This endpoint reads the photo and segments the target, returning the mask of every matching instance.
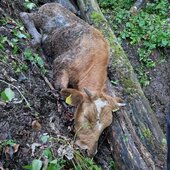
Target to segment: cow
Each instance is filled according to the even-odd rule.
[[[56,89],[61,89],[61,94],[66,97],[69,97],[71,104],[77,108],[74,117],[74,129],[76,137],[76,144],[81,148],[87,150],[88,156],[94,156],[97,151],[98,141],[100,136],[104,129],[110,125],[112,121],[112,110],[117,110],[119,107],[124,106],[120,98],[114,98],[106,94],[106,89],[105,85],[107,78],[107,69],[109,58],[109,46],[102,33],[59,4],[57,3],[47,3],[39,8],[38,12],[29,13],[23,12],[19,14],[28,31],[32,36],[32,45],[34,46],[41,45],[46,56],[53,59],[53,72],[54,84]]]

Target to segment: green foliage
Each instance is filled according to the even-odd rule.
[[[13,146],[17,143],[13,140],[11,139],[8,140],[0,141],[0,149],[4,147],[5,146]]]
[[[133,1],[131,0],[126,0],[126,3],[125,0],[98,0],[99,3],[102,8],[108,8],[112,9],[119,8],[129,8],[131,5]]]
[[[146,128],[148,129],[144,129],[143,132],[143,136],[146,138],[151,139],[152,137],[152,131],[151,133],[150,129]]]
[[[10,101],[14,98],[15,94],[11,89],[12,88],[7,88],[2,92],[1,93],[1,99],[6,102],[9,101]]]
[[[156,0],[156,2],[154,3],[148,3],[147,5],[146,12],[150,14],[155,14],[159,15],[164,18],[167,18],[168,12],[168,11],[170,8],[170,6],[167,5],[169,5],[168,0]]]
[[[28,48],[24,51],[24,56],[25,60],[27,60],[31,62],[31,64],[33,64],[34,66],[34,64],[38,66],[39,67],[42,74],[45,74],[46,71],[44,67],[44,62],[41,57],[37,54],[32,52],[32,50]]]
[[[113,0],[98,0],[102,9],[112,28],[115,32],[121,43],[125,39],[130,42],[130,44],[140,47],[138,51],[138,59],[141,64],[141,69],[137,71],[139,80],[143,86],[148,85],[149,81],[148,72],[146,73],[144,72],[148,69],[155,68],[156,62],[151,59],[152,51],[159,48],[170,47],[170,24],[167,19],[168,15],[168,12],[170,8],[170,3],[166,0],[157,0],[153,3],[147,3],[146,7],[142,9],[136,14],[132,14],[130,11],[130,7],[133,5],[134,1],[130,0],[117,0],[119,1]]]
[[[4,45],[7,41],[7,37],[5,36],[0,36],[0,50],[3,50],[4,49]]]
[[[94,160],[86,157],[85,157],[82,155],[77,151],[75,151],[75,158],[74,158],[76,162],[77,163],[72,165],[74,165],[74,170],[88,170],[86,169],[91,170],[101,170],[101,168],[99,166],[95,165],[94,161],[92,161]]]
[[[30,169],[35,170],[40,170],[42,166],[42,164],[43,164],[41,160],[35,159],[32,161],[32,168]]]
[[[43,151],[43,155],[47,157],[49,161],[52,161],[52,154],[51,149],[48,148]]]
[[[25,8],[31,10],[36,7],[36,4],[29,1],[30,0],[25,0],[24,5]]]
[[[149,85],[150,81],[149,72],[145,71],[145,68],[142,66],[138,67],[140,68],[135,69],[136,72],[138,76],[140,84],[143,86],[145,86]]]
[[[47,170],[61,170],[65,165],[66,161],[64,159],[60,158],[53,158],[53,156],[50,148],[47,148],[43,151],[42,156],[43,156],[47,158],[48,160]],[[42,168],[43,162],[42,160],[38,159],[34,159],[30,165],[23,166],[24,169],[33,170],[40,170]]]
[[[93,159],[88,158],[79,153],[79,151],[74,150],[74,157],[71,159],[65,159],[68,157],[59,156],[59,154],[56,158],[52,153],[53,153],[51,148],[47,148],[42,151],[42,153],[40,159],[34,159],[30,165],[23,166],[24,169],[33,170],[38,170],[43,167],[41,166],[44,164],[48,165],[47,166],[47,170],[56,170],[67,169],[67,167],[74,167],[71,169],[78,170],[101,170],[101,168],[96,165],[95,164],[93,160]],[[45,158],[48,159],[48,162],[43,162],[41,158]],[[64,148],[63,147],[63,153],[67,151]],[[66,142],[65,140],[64,144]],[[70,144],[69,146],[71,147]]]
[[[117,85],[119,81],[117,80],[112,80],[110,81],[113,86]]]
[[[47,168],[47,170],[60,170],[65,166],[66,162],[64,159],[58,158],[60,159],[55,159],[50,162]]]
[[[117,168],[116,164],[114,160],[111,160],[109,163],[109,169],[116,170],[117,170]]]
[[[43,134],[40,138],[40,139],[42,142],[43,143],[47,143],[49,140],[50,136],[47,134]]]
[[[97,12],[93,12],[91,15],[92,19],[97,23],[101,23],[103,19],[103,16],[101,14]]]

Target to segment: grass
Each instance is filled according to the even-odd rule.
[[[140,64],[140,68],[135,69],[138,76],[140,82],[143,87],[149,84],[150,80],[149,74],[149,70],[154,68],[158,62],[151,58],[152,54],[155,49],[162,49],[170,46],[170,22],[167,21],[168,16],[168,12],[170,8],[170,3],[166,0],[155,1],[154,3],[147,3],[147,5],[136,14],[132,14],[130,11],[131,6],[133,5],[134,1],[130,0],[118,0],[120,1],[112,0],[98,0],[103,12],[112,28],[117,36],[120,43],[125,40],[130,44],[138,47],[138,60]],[[164,55],[163,51],[161,55]],[[162,57],[165,58],[167,57]]]

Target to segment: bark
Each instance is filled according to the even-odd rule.
[[[146,4],[146,0],[137,0],[131,8],[130,11],[133,13],[135,13],[139,10]]]
[[[116,113],[113,113],[114,116],[112,124],[110,128],[110,132],[108,138],[111,148],[113,157],[119,169],[131,170],[136,169],[141,169],[145,170],[150,169],[165,169],[165,153],[166,147],[164,141],[165,141],[165,137],[157,121],[149,102],[145,96],[137,79],[133,69],[125,53],[122,48],[119,44],[113,32],[109,26],[98,5],[95,0],[77,0],[78,4],[82,17],[90,24],[92,24],[102,32],[108,41],[110,45],[110,62],[109,67],[110,77],[117,77],[120,83],[123,88],[123,96],[125,96],[127,103],[127,107],[124,109]],[[111,84],[109,82],[107,88],[110,95],[114,95]]]

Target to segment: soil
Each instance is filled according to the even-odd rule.
[[[44,59],[47,72],[44,77],[36,65],[24,60],[23,53],[26,48],[31,48],[29,43],[30,39],[21,38],[17,45],[19,46],[19,51],[15,54],[12,53],[13,48],[10,43],[6,43],[2,53],[0,51],[0,79],[10,84],[0,81],[0,93],[6,88],[9,87],[15,92],[15,101],[9,102],[6,103],[0,100],[0,142],[11,140],[15,141],[15,145],[10,145],[0,146],[0,168],[9,169],[14,169],[19,170],[23,169],[23,165],[29,165],[34,158],[39,158],[44,148],[52,148],[53,155],[57,156],[57,149],[63,144],[59,141],[43,143],[40,137],[48,135],[56,139],[65,138],[69,141],[73,139],[74,135],[72,131],[73,121],[73,112],[74,108],[69,108],[65,106],[63,101],[59,100],[60,96],[58,92],[50,89],[49,85],[44,78],[47,77],[50,83],[52,80],[51,66],[44,56],[41,50],[38,50],[39,55]],[[144,88],[143,89],[145,93],[151,103],[159,122],[164,130],[166,132],[166,119],[168,108],[168,102],[170,91],[169,92],[170,82],[169,78],[170,72],[169,62],[159,63],[153,70],[148,70],[152,79],[150,85]],[[94,159],[96,163],[100,165],[105,170],[109,169],[109,163],[112,159],[110,149],[104,134],[100,139],[98,152]],[[0,7],[0,16],[4,15],[9,16],[15,20],[19,19],[18,13],[23,10],[23,1],[14,1],[11,3],[2,0]],[[0,25],[0,35],[6,36],[9,41],[14,37],[13,31],[16,27],[16,23],[9,19],[7,24]],[[124,49],[127,53],[134,67],[140,65],[136,58],[137,54],[135,48],[129,47],[128,43],[124,44]],[[27,64],[29,67],[27,71],[17,72],[13,62],[17,63],[17,66],[23,63]],[[27,106],[20,93],[27,99],[30,105],[31,109]],[[155,60],[159,57],[160,53],[157,51],[152,55]],[[170,51],[166,50],[167,54],[169,55]],[[16,144],[20,147],[18,149]],[[11,83],[14,86],[10,86]]]

